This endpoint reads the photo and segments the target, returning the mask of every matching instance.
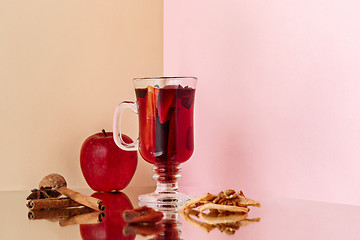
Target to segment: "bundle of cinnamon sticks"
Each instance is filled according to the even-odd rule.
[[[102,211],[96,211],[93,209],[85,206],[67,197],[61,197],[60,194],[57,194],[46,189],[33,189],[31,194],[27,198],[28,201],[26,205],[29,209],[28,215],[28,219],[32,220],[45,219],[51,221],[58,221],[61,226],[66,226],[76,224],[91,224],[100,223],[105,216],[105,213]]]

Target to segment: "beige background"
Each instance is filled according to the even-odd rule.
[[[81,144],[88,136],[100,131],[103,127],[111,132],[113,112],[116,106],[121,100],[135,100],[132,82],[133,77],[162,75],[163,57],[163,17],[161,0],[109,0],[105,1],[91,0],[51,1],[1,0],[0,5],[0,78],[1,82],[0,93],[1,132],[0,149],[0,190],[18,190],[36,187],[41,178],[51,172],[61,173],[67,180],[69,188],[82,188],[87,187],[79,166],[79,155]],[[150,165],[139,159],[138,169],[131,185],[144,184],[153,184],[151,180],[152,173]],[[124,123],[125,132],[133,138],[137,137],[137,116],[129,112]]]

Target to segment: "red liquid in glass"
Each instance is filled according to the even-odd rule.
[[[177,173],[176,166],[186,161],[191,157],[194,148],[193,129],[193,113],[195,89],[179,86],[167,86],[164,88],[155,88],[150,86],[144,89],[136,89],[136,93],[139,109],[139,130],[140,140],[139,147],[140,153],[145,160],[162,168],[162,171],[165,171],[168,178]],[[163,176],[164,179],[157,179],[167,181],[166,176]]]

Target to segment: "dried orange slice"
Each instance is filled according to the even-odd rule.
[[[149,118],[156,118],[156,106],[157,100],[158,90],[151,86],[148,86],[147,88],[146,101],[146,117]]]
[[[145,96],[145,103],[146,111],[144,131],[144,141],[146,148],[149,152],[155,152],[155,142],[156,120],[156,105],[158,96],[158,92],[159,90],[151,86],[147,86],[147,92]]]

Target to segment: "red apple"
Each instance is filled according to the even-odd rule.
[[[102,191],[106,192],[114,190],[122,190],[129,184],[135,172],[137,165],[137,151],[125,151],[119,148],[115,143],[113,139],[113,132],[103,132],[95,134],[85,140],[81,148],[80,157],[80,161],[82,172],[86,181],[91,188],[96,191]],[[127,143],[131,143],[133,141],[128,136],[122,135],[123,140]]]
[[[133,240],[136,236],[131,236],[123,237],[123,228],[126,224],[123,219],[122,215],[124,210],[133,209],[133,207],[128,197],[124,193],[120,192],[103,192],[101,193],[98,192],[91,195],[96,198],[101,199],[106,207],[105,212],[105,216],[102,222],[97,224],[84,224],[80,225],[80,232],[82,239],[87,240],[107,240],[120,239]]]

